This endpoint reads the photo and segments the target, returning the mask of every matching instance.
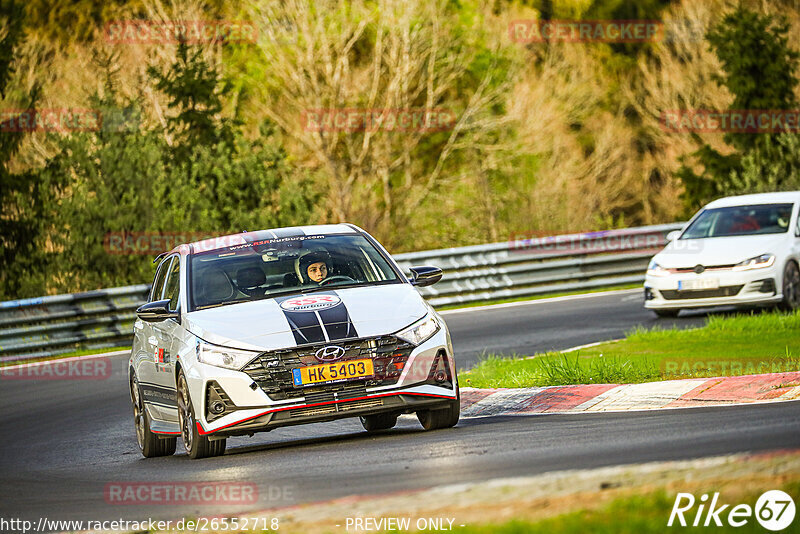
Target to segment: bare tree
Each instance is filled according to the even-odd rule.
[[[463,178],[464,163],[507,148],[489,141],[488,133],[497,131],[507,119],[492,112],[492,107],[502,101],[504,80],[497,80],[495,66],[488,65],[477,80],[467,80],[470,68],[481,48],[476,45],[477,25],[473,35],[458,27],[445,1],[415,2],[384,0],[374,3],[337,0],[288,0],[280,3],[266,0],[252,4],[252,15],[260,31],[259,45],[270,71],[263,95],[263,109],[302,149],[308,163],[322,171],[327,181],[329,214],[333,220],[353,220],[391,240],[393,228],[408,223],[436,189]],[[325,117],[325,110],[355,110],[374,110],[382,127],[370,128],[309,127],[309,111]],[[444,128],[413,127],[400,131],[385,127],[398,110],[444,111],[451,120]]]

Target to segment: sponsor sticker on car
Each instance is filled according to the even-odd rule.
[[[290,311],[318,311],[333,307],[339,304],[341,300],[338,296],[327,294],[325,295],[315,295],[295,297],[281,302],[280,306],[283,310]]]

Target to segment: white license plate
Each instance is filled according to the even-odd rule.
[[[678,281],[678,290],[694,290],[717,289],[719,288],[719,280],[714,278],[703,278],[699,279]]]

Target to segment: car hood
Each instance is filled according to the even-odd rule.
[[[408,283],[352,288],[286,296],[223,306],[190,312],[186,316],[186,327],[190,332],[211,343],[236,348],[264,351],[297,346],[301,344],[356,337],[368,337],[394,333],[425,316],[429,310],[419,293]]]
[[[699,239],[675,240],[669,243],[662,252],[658,253],[653,259],[664,268],[689,268],[698,265],[708,266],[736,264],[747,259],[767,253],[775,253],[780,250],[781,244],[785,239],[785,234],[773,235],[737,236]]]

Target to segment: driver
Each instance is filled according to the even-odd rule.
[[[328,277],[330,270],[330,257],[327,252],[319,251],[306,254],[300,258],[298,273],[302,283],[314,283],[319,284]]]

